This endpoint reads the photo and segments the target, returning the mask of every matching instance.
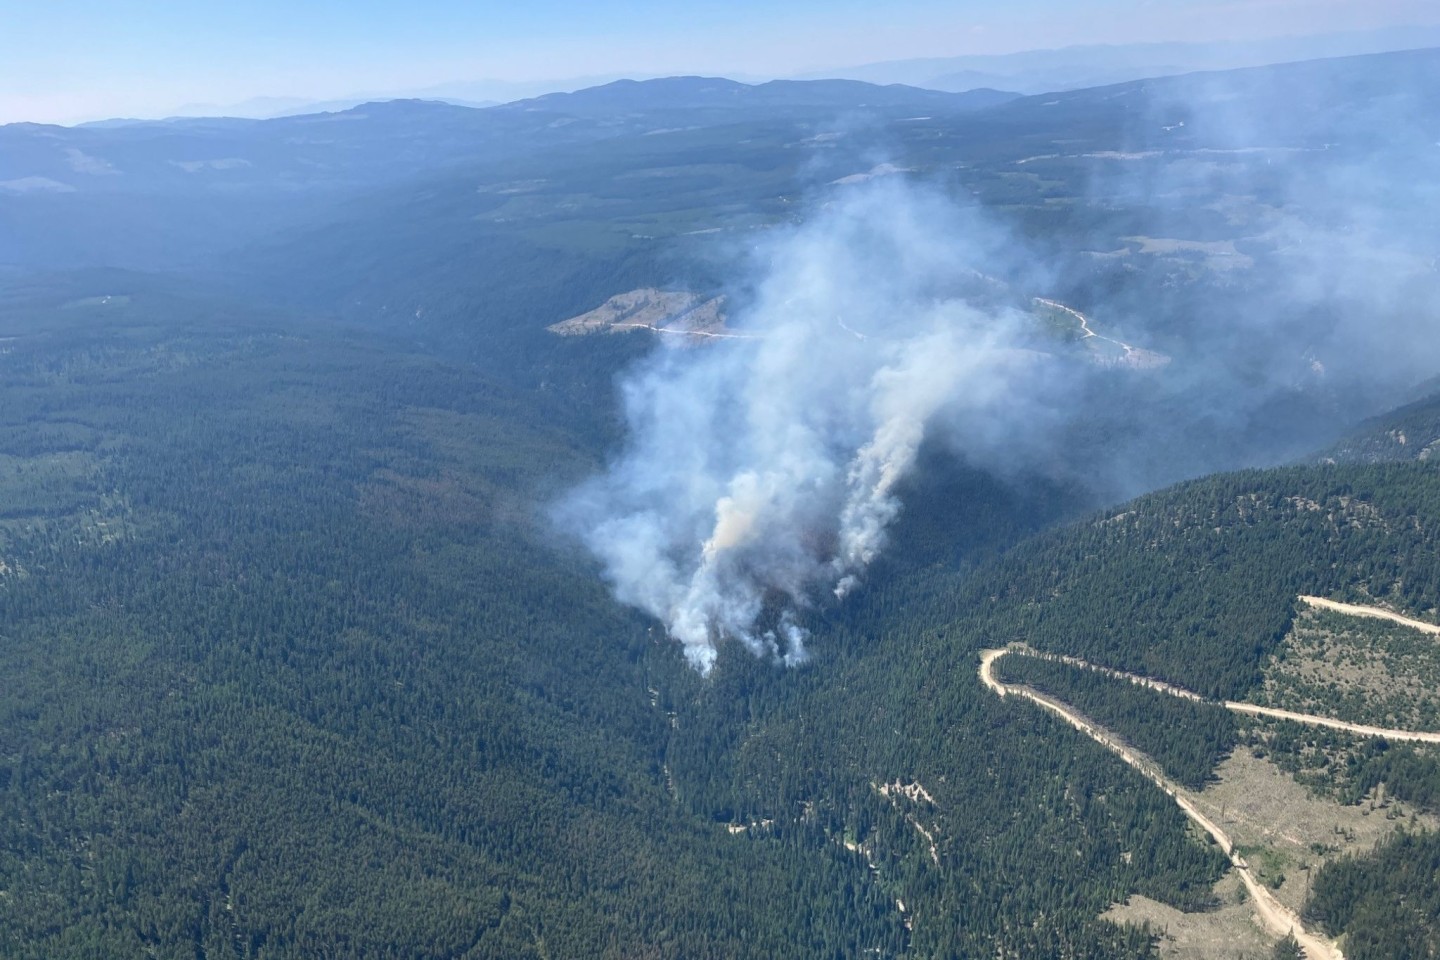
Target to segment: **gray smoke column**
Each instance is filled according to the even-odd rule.
[[[562,523],[578,533],[603,564],[617,598],[659,618],[696,668],[709,671],[722,638],[734,638],[759,655],[794,664],[806,659],[806,637],[794,614],[828,592],[843,598],[878,554],[901,507],[895,485],[911,471],[927,431],[942,417],[953,427],[973,418],[990,428],[1019,416],[1047,361],[1023,347],[1025,317],[1003,308],[980,309],[954,293],[991,230],[937,195],[905,184],[880,182],[844,190],[809,221],[765,242],[753,304],[729,321],[745,337],[699,348],[663,348],[623,383],[623,399],[630,430],[628,446],[607,472],[573,492],[557,510]]]

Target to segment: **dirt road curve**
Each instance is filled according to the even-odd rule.
[[[1257,882],[1241,856],[1234,852],[1232,841],[1218,825],[1203,815],[1185,795],[1183,789],[1167,778],[1155,763],[1132,749],[1108,732],[1084,719],[1059,700],[1026,687],[1003,684],[994,677],[994,663],[1007,653],[1038,656],[1123,679],[1173,696],[1204,701],[1197,693],[1157,680],[1087,663],[1079,658],[1038,653],[1022,646],[981,651],[979,675],[984,685],[1001,697],[1013,694],[1030,699],[1111,750],[1170,795],[1189,818],[1213,837],[1230,859],[1250,895],[1255,911],[1266,927],[1278,936],[1293,932],[1309,960],[1343,960],[1343,955],[1332,941],[1305,930],[1298,916],[1277,900],[1270,891]],[[1440,733],[1387,729],[1241,702],[1225,701],[1222,705],[1233,712],[1265,716],[1400,741],[1440,743]],[[1302,595],[1297,599],[1311,606],[1354,616],[1383,619],[1440,637],[1440,625],[1409,618],[1381,608],[1344,603],[1314,596]]]
[[[1194,701],[1216,703],[1234,712],[1294,721],[1303,724],[1341,730],[1364,736],[1381,737],[1393,741],[1435,743],[1440,744],[1440,732],[1416,731],[1392,728],[1384,728],[1237,701],[1210,701],[1196,693],[1174,685],[1135,674],[1096,665],[1079,658],[1038,652],[1022,646],[1008,648],[1008,652],[1059,662],[1081,669],[1086,669],[1152,689],[1173,696]]]
[[[1349,604],[1314,596],[1302,595],[1298,599],[1309,605],[1319,608],[1361,617],[1384,619],[1434,635],[1440,635],[1440,625],[1413,619],[1382,609],[1374,607]]]
[[[1183,789],[1163,775],[1155,765],[1101,728],[1082,718],[1060,701],[1024,687],[1003,684],[994,677],[994,663],[1009,651],[1003,648],[981,651],[979,675],[984,685],[1001,697],[1013,694],[1027,698],[1056,714],[1068,723],[1115,753],[1172,797],[1187,816],[1210,835],[1227,855],[1250,895],[1256,914],[1267,928],[1279,938],[1292,932],[1309,960],[1343,960],[1343,955],[1333,942],[1320,935],[1307,931],[1297,915],[1277,900],[1272,893],[1255,879],[1244,859],[1235,852],[1230,838],[1220,827],[1199,811],[1183,793]]]

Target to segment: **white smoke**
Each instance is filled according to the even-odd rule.
[[[1031,157],[1031,139],[990,141],[1018,153],[977,164],[974,186],[983,195],[990,174],[1088,183],[1071,194],[1022,205],[1010,231],[901,176],[838,179],[839,192],[804,225],[772,234],[758,254],[754,295],[729,321],[750,337],[658,352],[623,384],[629,445],[606,472],[570,495],[558,513],[600,559],[619,599],[658,617],[702,672],[714,664],[719,641],[732,637],[759,655],[794,663],[806,658],[805,608],[846,598],[879,554],[901,510],[899,492],[927,439],[940,439],[981,470],[1039,475],[1084,486],[1096,500],[1114,500],[1203,472],[1283,462],[1327,446],[1346,425],[1402,401],[1413,386],[1440,370],[1439,110],[1430,94],[1440,65],[1430,53],[1154,82],[1123,102],[1071,93],[1084,118],[1105,103],[1115,129],[1086,119],[1082,142],[1061,106],[1021,120],[1054,137],[1057,153]],[[1053,298],[1086,314],[1088,340],[1064,346],[1035,333],[1031,295]],[[1163,370],[1085,363],[1086,348],[1132,340],[1167,355]],[[996,132],[977,120],[980,140]]]
[[[806,635],[795,615],[827,591],[843,598],[886,544],[887,531],[901,510],[895,487],[912,469],[928,429],[942,416],[953,425],[972,416],[992,426],[1016,416],[1043,366],[1040,355],[1024,349],[1025,317],[1011,309],[980,309],[953,293],[973,272],[968,264],[985,229],[936,195],[899,183],[872,183],[845,192],[809,222],[767,243],[754,303],[729,322],[752,336],[696,349],[663,349],[623,385],[630,445],[607,472],[571,494],[559,512],[601,561],[619,599],[659,618],[696,668],[709,671],[722,638],[736,639],[756,654],[794,664],[806,659]]]

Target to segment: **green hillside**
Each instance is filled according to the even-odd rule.
[[[534,956],[627,955],[638,942],[665,956],[795,955],[848,954],[904,941],[889,901],[844,852],[815,841],[749,845],[676,807],[661,767],[670,727],[645,690],[651,671],[680,669],[638,621],[612,605],[590,570],[558,555],[534,524],[534,495],[588,464],[586,451],[513,398],[459,370],[363,341],[290,336],[271,329],[197,330],[146,327],[22,337],[6,352],[0,596],[5,677],[1,731],[0,952],[12,957],[235,956]]]
[[[1323,460],[1341,462],[1377,462],[1411,460],[1429,460],[1440,455],[1440,395],[1431,395],[1362,423],[1322,456]]]
[[[4,689],[0,940],[9,956],[309,956],[337,946],[354,956],[577,956],[645,950],[659,956],[923,955],[1007,942],[1019,956],[1062,947],[1078,956],[1144,955],[1149,940],[1095,919],[1130,889],[1188,904],[1203,902],[1220,865],[1148,786],[1020,710],[997,710],[979,694],[968,649],[948,648],[939,672],[906,660],[906,647],[939,626],[884,605],[906,573],[875,587],[853,621],[874,635],[833,627],[818,668],[785,673],[731,650],[712,681],[701,682],[649,625],[612,605],[596,577],[536,521],[545,496],[591,463],[593,447],[524,397],[487,385],[464,370],[353,338],[297,337],[261,325],[213,327],[214,305],[151,301],[132,298],[104,331],[69,329],[64,312],[0,356],[6,379],[3,555]],[[977,495],[970,553],[1023,531],[1026,501],[978,475],[934,492]],[[914,812],[872,787],[899,778],[925,782],[937,807]],[[1055,790],[1104,799],[1056,812]],[[934,584],[956,557],[940,551],[926,574]],[[1075,851],[1072,869],[1048,869],[1057,849]],[[912,823],[918,816],[936,837],[934,856]],[[1023,814],[995,822],[996,796]]]
[[[1420,52],[1210,76],[1012,99],[848,84],[746,86],[698,79],[619,85],[487,111],[403,101],[320,119],[0,129],[0,695],[0,958],[385,958],[1132,958],[1164,956],[1175,927],[1253,921],[1230,861],[1165,791],[1190,792],[1219,820],[1250,799],[1335,816],[1296,840],[1272,817],[1237,844],[1259,877],[1354,960],[1435,955],[1440,746],[1231,712],[1228,699],[1369,724],[1431,729],[1440,652],[1427,631],[1306,606],[1303,595],[1367,605],[1440,624],[1440,404],[1433,396],[1374,418],[1433,374],[1433,224],[1426,211],[1440,111],[1418,96],[1395,143],[1373,137],[1394,85],[1440,76],[1440,53]],[[961,252],[915,299],[1007,318],[1025,331],[990,355],[1044,370],[986,400],[986,369],[970,370],[981,415],[932,416],[884,550],[842,601],[823,589],[794,607],[812,659],[785,669],[723,639],[711,673],[697,674],[661,624],[616,601],[601,567],[553,517],[557,499],[616,460],[627,440],[621,381],[656,352],[658,334],[557,337],[546,327],[642,286],[723,295],[736,323],[764,296],[766,243],[883,177],[925,189],[918,212],[953,205]],[[1157,782],[1057,715],[980,682],[980,653],[1013,644],[1053,657],[1005,656],[999,678],[1044,692],[1155,762]],[[837,324],[880,356],[906,326],[885,301],[863,332]],[[1363,237],[1330,203],[1340,186],[1373,201]],[[1132,684],[1114,670],[1176,684],[1207,702]],[[122,173],[76,179],[78,149]],[[1401,187],[1360,176],[1375,164],[1414,173]],[[761,620],[780,618],[785,590],[769,583]],[[824,363],[831,345],[818,337],[789,346]],[[1230,109],[1260,111],[1256,128],[1227,124]],[[1333,278],[1317,248],[1348,266]]]
[[[1379,465],[1298,467],[1220,475],[1182,484],[1033,539],[963,587],[957,606],[973,610],[965,630],[988,630],[997,641],[1023,639],[1037,647],[1175,683],[1211,697],[1241,699],[1258,685],[1262,661],[1289,629],[1298,594],[1311,594],[1386,604],[1432,620],[1440,606],[1440,484],[1435,464],[1404,463]]]
[[[103,334],[59,326],[13,342],[3,358],[7,386],[1,605],[5,626],[3,924],[7,955],[303,956],[342,941],[353,955],[478,956],[630,954],[638,943],[660,956],[969,955],[1001,945],[1012,955],[1144,956],[1149,940],[1096,918],[1133,891],[1192,909],[1205,907],[1222,861],[1190,837],[1171,801],[1070,728],[985,692],[974,677],[976,649],[1011,637],[1214,691],[1246,693],[1304,591],[1386,600],[1422,615],[1433,612],[1439,487],[1431,464],[1296,468],[1199,480],[1036,537],[988,561],[1068,496],[1039,482],[999,484],[936,455],[912,490],[894,555],[851,605],[814,611],[816,665],[783,672],[728,647],[713,678],[701,682],[647,623],[614,607],[595,576],[536,521],[546,494],[593,463],[594,443],[523,395],[488,385],[462,369],[351,337],[288,335],[262,325],[199,328],[118,324]]]

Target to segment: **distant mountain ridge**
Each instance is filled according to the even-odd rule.
[[[979,89],[958,93],[931,90],[900,84],[878,85],[855,80],[837,79],[811,80],[775,80],[759,84],[748,84],[720,77],[683,76],[641,81],[622,80],[570,93],[555,93],[499,106],[498,111],[549,109],[586,115],[624,109],[689,109],[759,107],[863,107],[931,105],[957,110],[985,109],[1019,98],[1019,94],[991,89]]]
[[[586,145],[673,130],[782,121],[803,137],[839,117],[861,112],[892,122],[916,117],[969,115],[1015,96],[994,92],[957,95],[897,86],[882,87],[849,81],[783,81],[752,86],[729,79],[673,78],[615,83],[574,94],[561,94],[481,110],[436,100],[396,100],[368,103],[340,111],[262,120],[235,118],[182,118],[66,127],[28,123],[0,126],[0,263],[65,263],[81,249],[86,263],[117,263],[148,268],[222,245],[232,248],[320,215],[319,209],[344,197],[456,166],[501,163],[516,156],[557,151],[566,154]],[[113,227],[122,221],[133,225],[122,238]],[[42,204],[49,206],[41,217],[27,212]]]
[[[940,90],[960,91],[986,85],[1033,94],[1077,89],[1205,70],[1225,70],[1307,60],[1395,52],[1440,45],[1440,25],[1418,25],[1370,31],[1251,41],[1207,42],[1173,42],[1084,45],[1010,53],[910,59],[838,67],[797,75],[797,79],[847,78],[875,83],[900,83]]]
[[[33,191],[41,182],[67,192],[127,192],[138,187],[193,191],[220,177],[228,189],[274,186],[278,177],[292,184],[363,183],[371,178],[504,152],[521,142],[540,147],[645,131],[655,126],[645,116],[686,112],[699,125],[777,113],[862,110],[971,112],[1003,104],[1020,96],[990,89],[954,94],[897,85],[879,86],[856,81],[773,81],[755,86],[721,78],[678,77],[641,81],[622,80],[573,93],[559,93],[482,109],[439,100],[405,99],[370,102],[335,111],[273,118],[181,117],[162,120],[111,120],[71,127],[24,123],[0,126],[0,197]],[[636,127],[616,126],[616,120],[631,120]]]
[[[1034,94],[1203,70],[1228,69],[1310,59],[1396,51],[1440,44],[1440,26],[1416,25],[1375,30],[1249,41],[1207,42],[1181,41],[1083,45],[995,54],[978,54],[905,59],[823,68],[781,77],[724,72],[730,79],[756,85],[772,79],[807,80],[843,78],[883,85],[898,84],[949,92],[963,92],[985,87]],[[186,103],[166,114],[174,118],[224,115],[252,119],[268,119],[344,109],[381,100],[428,99],[479,107],[542,97],[552,93],[580,91],[624,79],[640,82],[656,78],[655,74],[613,73],[515,81],[486,78],[450,81],[417,88],[375,89],[320,96],[262,95],[231,102]]]

